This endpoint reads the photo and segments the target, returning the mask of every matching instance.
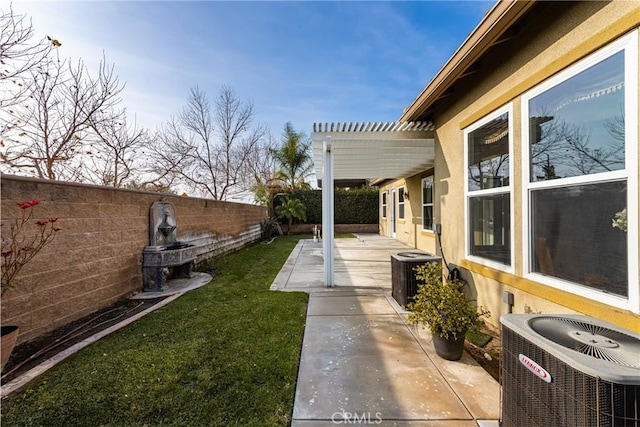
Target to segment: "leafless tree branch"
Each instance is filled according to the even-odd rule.
[[[32,78],[32,91],[29,97],[9,111],[13,133],[0,155],[4,167],[45,178],[72,181],[83,181],[87,178],[81,166],[84,157],[92,155],[94,142],[89,136],[92,129],[121,118],[115,107],[120,101],[119,96],[123,88],[114,72],[114,67],[107,65],[105,60],[101,61],[97,77],[91,77],[81,59],[73,66],[69,60],[60,60],[57,55],[51,55],[36,69],[31,70]]]
[[[45,59],[53,48],[59,46],[59,42],[47,36],[38,41],[34,42],[35,34],[31,21],[23,15],[15,15],[10,5],[8,11],[0,9],[0,107],[7,108],[20,102],[28,93],[30,89],[30,83],[31,71],[39,66]]]
[[[161,130],[156,138],[154,157],[158,167],[158,175],[162,177],[172,176],[197,194],[207,196],[217,200],[226,200],[247,189],[249,169],[248,164],[255,159],[255,152],[265,140],[266,130],[262,125],[253,126],[254,111],[251,102],[242,102],[230,88],[222,87],[212,107],[205,92],[196,87],[191,90],[186,104],[178,114],[162,126]]]
[[[140,176],[145,147],[148,143],[150,138],[147,130],[138,126],[134,119],[133,124],[127,124],[126,111],[109,113],[109,117],[119,117],[121,120],[100,120],[100,115],[90,120],[91,128],[95,135],[97,141],[96,148],[96,155],[91,158],[91,166],[88,170],[92,180],[102,185],[117,187],[123,187],[128,183],[133,181]]]

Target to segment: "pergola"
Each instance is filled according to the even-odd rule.
[[[334,180],[349,179],[369,179],[382,178],[395,179],[409,177],[434,166],[435,150],[433,127],[432,122],[382,122],[380,123],[315,123],[311,135],[316,176],[322,179],[322,192],[323,218],[322,223],[325,284],[328,288],[334,286]]]

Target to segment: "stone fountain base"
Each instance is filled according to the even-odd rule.
[[[165,297],[179,293],[181,294],[208,284],[212,280],[212,276],[209,274],[201,272],[193,272],[192,277],[190,278],[169,279],[166,283],[165,290],[161,291],[150,291],[140,292],[130,297],[130,299],[137,300],[142,300],[160,298]]]
[[[148,292],[160,292],[165,290],[168,275],[174,278],[188,278],[192,277],[192,272],[193,262],[196,257],[196,246],[181,242],[177,242],[166,246],[147,246],[143,251],[143,291]]]

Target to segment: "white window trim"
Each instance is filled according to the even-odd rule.
[[[463,135],[464,159],[464,227],[465,255],[466,259],[482,265],[514,274],[515,264],[515,228],[513,183],[514,179],[514,126],[513,105],[510,103],[488,114],[483,118],[464,129]],[[489,189],[469,191],[468,179],[469,159],[468,134],[505,113],[508,113],[509,121],[509,185],[501,187],[497,189]],[[470,254],[469,196],[480,196],[490,194],[498,194],[500,193],[509,193],[510,213],[510,265],[506,265],[498,262]]]
[[[422,210],[421,214],[422,218],[422,231],[429,232],[433,233],[434,232],[433,228],[424,228],[424,206],[432,206],[432,212],[435,212],[434,207],[434,176],[430,175],[421,179],[421,185],[420,189],[421,195],[421,204]],[[432,203],[425,203],[424,198],[424,191],[423,193],[424,186],[424,182],[430,179],[431,181]],[[435,217],[434,220],[434,225],[435,223]]]
[[[388,211],[387,213],[388,205],[388,197],[389,199],[388,191],[383,191],[381,194],[381,218],[387,218],[388,216]]]
[[[523,274],[527,279],[534,281],[616,307],[640,314],[640,295],[638,271],[639,254],[638,249],[638,131],[638,29],[624,36],[550,78],[523,95],[521,99],[522,141],[522,181],[523,185],[522,200],[523,212],[528,213],[522,216],[523,244],[522,250]],[[528,104],[531,99],[622,50],[625,50],[625,133],[628,137],[625,142],[631,141],[631,144],[625,144],[625,170],[550,180],[530,183],[529,158]],[[561,187],[578,184],[597,183],[622,179],[627,179],[627,203],[629,298],[625,298],[532,271],[530,256],[531,215],[530,208],[530,189]]]
[[[397,194],[398,216],[398,220],[400,221],[404,221],[406,217],[406,205],[405,201],[406,197],[406,190],[405,186],[400,186],[397,190]],[[400,200],[400,193],[402,189],[402,203]],[[401,210],[399,205],[403,205],[403,209]],[[400,216],[400,213],[402,213],[402,216]]]

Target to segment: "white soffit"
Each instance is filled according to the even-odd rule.
[[[323,174],[323,142],[329,135],[332,139],[333,173],[335,180],[348,179],[405,178],[433,167],[435,155],[435,144],[433,134],[433,126],[431,122],[382,122],[378,123],[314,123],[313,130],[311,135],[316,176],[320,178]]]

